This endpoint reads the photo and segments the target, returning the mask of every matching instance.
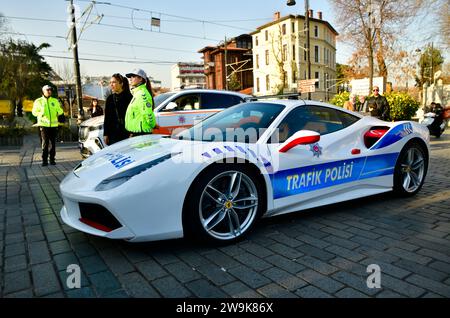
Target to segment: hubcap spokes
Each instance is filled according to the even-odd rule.
[[[410,192],[410,193],[416,191],[420,186],[423,180],[425,167],[425,161],[422,153],[418,149],[414,148],[410,148],[407,153],[401,165],[402,179],[402,185],[405,191]]]
[[[227,171],[217,176],[212,180],[208,184],[203,191],[199,204],[200,221],[204,229],[212,236],[219,239],[224,240],[235,238],[245,232],[251,225],[257,213],[258,203],[258,194],[255,186],[253,182],[248,176],[241,172],[237,171]]]

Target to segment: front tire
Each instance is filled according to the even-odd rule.
[[[428,157],[426,151],[423,146],[418,143],[419,142],[412,141],[405,146],[401,152],[397,161],[394,173],[394,192],[401,196],[411,196],[416,194],[422,187],[425,179],[428,167]]]
[[[215,164],[210,167],[197,179],[193,183],[186,199],[183,214],[183,223],[185,232],[188,237],[195,238],[202,242],[206,241],[223,244],[235,242],[245,236],[252,228],[264,209],[264,189],[257,175],[242,164]]]

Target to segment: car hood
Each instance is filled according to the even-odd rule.
[[[84,121],[79,125],[81,126],[89,126],[89,127],[102,125],[104,121],[104,117],[103,115],[101,116],[94,117]]]

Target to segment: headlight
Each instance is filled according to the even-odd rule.
[[[171,158],[173,154],[169,154],[164,156],[146,163],[140,165],[122,172],[112,176],[104,180],[96,186],[95,191],[104,191],[112,189],[119,186],[124,183],[130,179],[134,176],[139,174]]]

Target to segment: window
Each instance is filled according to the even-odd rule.
[[[283,24],[282,27],[282,34],[285,35],[286,33],[286,24]]]
[[[256,58],[256,68],[259,69],[259,56],[257,53]]]
[[[307,46],[305,42],[304,46],[305,50],[304,51],[304,61],[308,60],[307,59],[307,52],[306,48]]]
[[[255,39],[255,46],[258,46],[259,45],[258,36],[256,36]]]
[[[269,65],[269,50],[266,50],[265,53],[265,59],[266,65]]]
[[[353,124],[359,120],[359,118],[350,114],[331,108],[319,106],[307,105],[309,106],[301,106],[294,109],[284,118],[278,127],[278,130],[271,137],[269,143],[281,143],[285,141],[296,132],[302,130],[312,130],[324,135],[338,131],[347,127]]]
[[[319,46],[314,46],[314,53],[315,51],[314,59],[315,63],[319,63]]]
[[[292,72],[292,83],[294,83],[294,85],[297,81],[297,73],[294,69]]]
[[[209,109],[226,108],[243,102],[243,99],[240,97],[232,94],[214,93],[201,93],[201,109]]]
[[[294,33],[295,33],[295,22],[292,22],[291,27],[291,32]]]
[[[319,28],[316,24],[314,27],[314,35],[316,38],[319,37]]]
[[[256,91],[259,92],[260,92],[260,79],[258,78],[256,78]]]
[[[283,45],[282,52],[282,61],[286,61],[287,59],[287,45],[285,45],[287,44]]]
[[[320,88],[320,78],[319,74],[320,76],[319,72],[315,72],[315,79],[316,79],[319,81],[315,82],[315,86],[316,88]]]
[[[269,92],[270,90],[270,79],[269,75],[266,75],[266,91]]]
[[[295,45],[293,45],[292,48],[292,58],[294,62],[296,59],[296,52]]]
[[[265,33],[265,41],[268,41],[268,30],[266,30]]]
[[[328,66],[329,62],[329,50],[326,48],[324,48],[324,64],[327,64]]]
[[[306,36],[307,33],[307,26],[305,22],[303,26],[303,31]],[[306,45],[305,46],[306,48]]]
[[[180,111],[191,110],[200,109],[200,96],[197,94],[186,94],[179,97],[168,104],[166,105],[164,109],[162,109],[163,112]]]
[[[288,74],[286,70],[284,73],[284,80],[283,87],[286,88],[288,87]]]

